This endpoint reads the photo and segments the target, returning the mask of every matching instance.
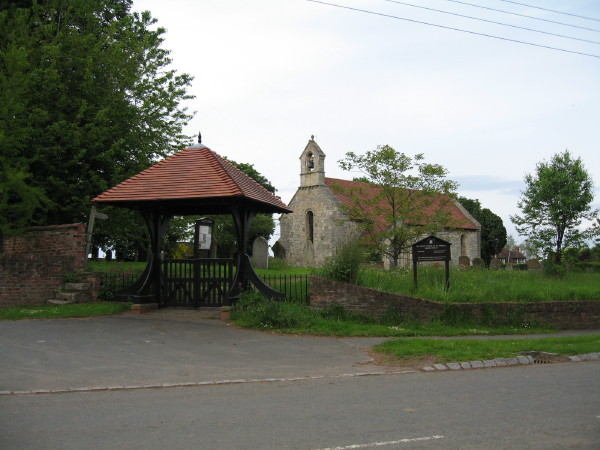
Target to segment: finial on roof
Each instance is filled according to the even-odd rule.
[[[200,133],[199,131],[198,138],[198,143],[200,144],[202,141],[201,131]]]
[[[311,140],[314,140],[314,135],[311,135]]]

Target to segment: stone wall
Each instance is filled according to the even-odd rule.
[[[551,325],[561,329],[600,329],[600,301],[558,302],[540,302],[530,303],[444,304],[437,302],[379,291],[363,287],[336,282],[313,276],[311,277],[310,298],[311,308],[322,309],[332,305],[340,305],[350,312],[377,318],[382,318],[391,315],[408,319],[415,319],[427,322],[443,317],[472,318],[476,321],[483,321],[493,317],[496,322],[515,320]]]
[[[289,265],[308,267],[321,267],[327,258],[335,254],[336,248],[339,244],[357,236],[356,226],[342,215],[335,196],[327,186],[323,185],[300,187],[289,204],[294,213],[282,215],[280,219],[280,242],[285,249],[286,261]],[[313,223],[313,237],[312,242],[309,238],[307,213],[312,211]]]
[[[37,227],[29,228],[23,236],[5,238],[0,248],[0,306],[10,306],[44,304],[48,299],[53,298],[55,291],[59,289],[64,282],[66,274],[80,271],[85,268],[85,227],[82,223],[64,225]]]

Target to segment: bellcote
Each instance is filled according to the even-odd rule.
[[[301,173],[300,175],[301,181],[300,187],[323,185],[325,184],[325,176],[324,161],[326,156],[314,140],[314,136],[312,136],[305,148],[300,157],[301,167]]]

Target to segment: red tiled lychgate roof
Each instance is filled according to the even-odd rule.
[[[261,212],[270,212],[287,213],[291,212],[289,207],[264,187],[241,171],[233,164],[205,146],[199,145],[178,152],[112,188],[96,197],[91,201],[126,206],[138,206],[158,202],[172,201],[179,205],[218,204],[224,205],[226,202],[237,199],[251,202],[257,205]]]
[[[376,185],[370,183],[329,178],[325,177],[325,183],[332,191],[341,205],[352,207],[352,202],[349,196],[352,192],[358,193],[365,198],[376,200],[377,196],[381,191],[381,188]],[[435,211],[441,207],[449,216],[449,226],[453,228],[469,229],[476,230],[480,229],[480,224],[473,222],[472,218],[462,210],[454,201],[443,195],[435,197],[424,207],[426,215],[432,217],[435,215]],[[372,210],[384,210],[387,206],[383,198],[381,198],[378,205],[372,204]],[[384,218],[380,218],[378,226],[383,227],[387,226]]]

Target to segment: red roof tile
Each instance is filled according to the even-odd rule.
[[[348,194],[352,192],[359,192],[361,196],[367,199],[375,199],[382,189],[376,185],[369,183],[329,178],[325,177],[325,183],[332,191],[342,205],[352,206],[351,200]],[[480,229],[480,224],[476,223],[453,201],[447,201],[448,197],[440,195],[425,207],[427,214],[433,216],[435,212],[444,201],[444,208],[449,215],[451,227],[456,228],[477,230]],[[376,209],[382,210],[386,209],[387,205],[382,203],[386,201],[382,199]],[[379,228],[385,228],[387,225],[382,217],[378,224]],[[338,185],[339,189],[334,188]]]
[[[178,152],[101,194],[91,201],[127,205],[147,202],[171,200],[178,201],[220,200],[224,202],[228,199],[244,199],[258,203],[274,212],[292,212],[287,205],[257,182],[238,169],[236,166],[205,146],[195,146]]]

